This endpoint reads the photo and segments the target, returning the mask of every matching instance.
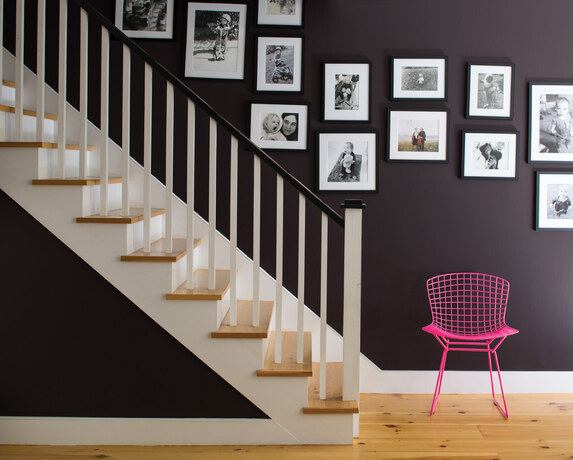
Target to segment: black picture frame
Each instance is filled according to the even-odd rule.
[[[461,178],[467,179],[517,180],[519,175],[518,164],[520,134],[518,130],[462,130],[462,149]]]
[[[335,192],[340,193],[358,192],[363,193],[378,193],[379,169],[378,161],[379,153],[379,134],[377,130],[369,129],[358,131],[320,131],[316,132],[317,154],[317,169],[316,188],[318,192],[325,193]]]
[[[529,85],[529,134],[528,163],[573,163],[573,139],[571,126],[573,126],[573,82],[537,82],[531,81]],[[557,113],[558,105],[568,105],[566,120],[558,120],[562,117]]]
[[[573,172],[553,172],[537,171],[536,207],[535,222],[535,230],[538,231],[550,230],[555,231],[569,231],[573,230],[573,210],[571,208],[573,193]]]
[[[258,34],[256,38],[256,71],[254,77],[254,89],[256,93],[302,93],[304,80],[303,76],[304,56],[304,35],[280,35]]]
[[[515,64],[511,63],[502,63],[468,62],[467,69],[467,87],[466,110],[466,118],[471,119],[499,119],[512,120],[514,115]]]
[[[410,162],[449,163],[449,135],[450,113],[449,109],[445,108],[430,109],[426,108],[411,109],[399,109],[389,108],[388,112],[387,149],[387,162]],[[422,137],[419,132],[423,131]]]
[[[397,56],[390,56],[391,64],[391,80],[390,99],[394,101],[411,100],[448,101],[448,57],[443,55],[433,56]]]
[[[367,60],[360,60],[332,61],[322,61],[322,104],[321,121],[326,122],[338,122],[343,121],[348,122],[369,123],[371,119],[372,63]]]

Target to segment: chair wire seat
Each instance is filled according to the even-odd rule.
[[[509,417],[503,389],[497,353],[497,349],[508,336],[519,332],[505,324],[505,317],[510,285],[508,281],[497,276],[480,273],[449,273],[436,276],[427,280],[427,292],[432,314],[432,324],[421,328],[435,337],[443,348],[442,359],[430,414],[434,414],[439,397],[447,355],[448,351],[475,351],[488,353],[491,386],[494,403],[506,418]],[[495,359],[504,407],[502,408],[495,396],[491,358],[492,354]]]

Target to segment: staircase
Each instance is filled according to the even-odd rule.
[[[360,251],[362,202],[347,200],[344,219],[288,173],[83,0],[59,0],[59,87],[56,93],[44,81],[45,0],[38,0],[37,72],[24,67],[24,0],[16,0],[15,54],[0,46],[0,74],[4,78],[0,95],[0,187],[18,203],[163,328],[267,414],[270,420],[190,420],[4,419],[0,423],[0,443],[93,444],[349,444],[358,433],[358,414],[360,343]],[[328,226],[344,226],[344,340],[327,325]],[[309,219],[306,210],[307,204],[320,212],[321,317],[304,304],[305,256],[305,234]],[[296,189],[299,199],[298,216],[286,216],[298,220],[298,299],[283,287],[284,186]],[[145,62],[144,165],[131,158],[129,145],[131,60],[137,58]],[[253,257],[248,257],[237,245],[237,227],[244,224],[237,214],[238,155],[253,157]],[[167,111],[164,184],[151,175],[151,120],[154,78],[166,80]],[[122,148],[109,138],[109,45],[123,48]],[[101,117],[99,129],[87,119],[87,40],[101,40]],[[66,58],[67,34],[67,11],[80,6],[79,111],[67,102],[65,78],[76,78],[78,68],[67,67]],[[230,194],[229,198],[230,226],[228,239],[218,230],[217,155],[221,155],[220,137],[225,135],[229,142]],[[196,154],[201,156],[199,135],[208,136],[209,174],[209,217],[204,219],[194,210]],[[276,212],[277,232],[275,277],[270,276],[260,265],[261,212]],[[187,203],[173,194],[173,145],[187,141]],[[261,165],[276,172],[276,210],[261,209]],[[187,139],[174,139],[174,101],[177,97],[187,99]],[[196,124],[197,111],[209,118],[209,134],[201,133]],[[101,37],[89,37],[88,20],[102,24]],[[5,1],[0,0],[0,25]],[[110,32],[117,40],[110,44]]]

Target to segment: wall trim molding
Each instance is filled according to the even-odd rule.
[[[502,371],[502,379],[505,393],[573,393],[573,372],[567,371],[556,372],[534,371]],[[361,392],[370,393],[387,393],[422,394],[434,392],[437,375],[438,371],[408,371],[382,370],[380,378],[370,379],[361,386]],[[485,393],[490,393],[491,389],[488,371],[445,371],[442,386],[442,393],[476,394]],[[499,383],[495,375],[494,381],[497,389]]]
[[[43,417],[0,417],[0,444],[72,445],[210,445],[297,444],[296,439],[286,430],[272,420],[262,419],[143,419],[121,418],[71,418]]]

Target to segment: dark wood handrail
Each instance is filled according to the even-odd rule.
[[[303,184],[255,144],[232,124],[223,117],[183,82],[126,35],[86,0],[72,0],[88,13],[89,17],[95,19],[117,39],[127,46],[182,93],[200,107],[222,126],[244,146],[255,154],[271,167],[289,183],[335,222],[344,228],[344,219]]]

